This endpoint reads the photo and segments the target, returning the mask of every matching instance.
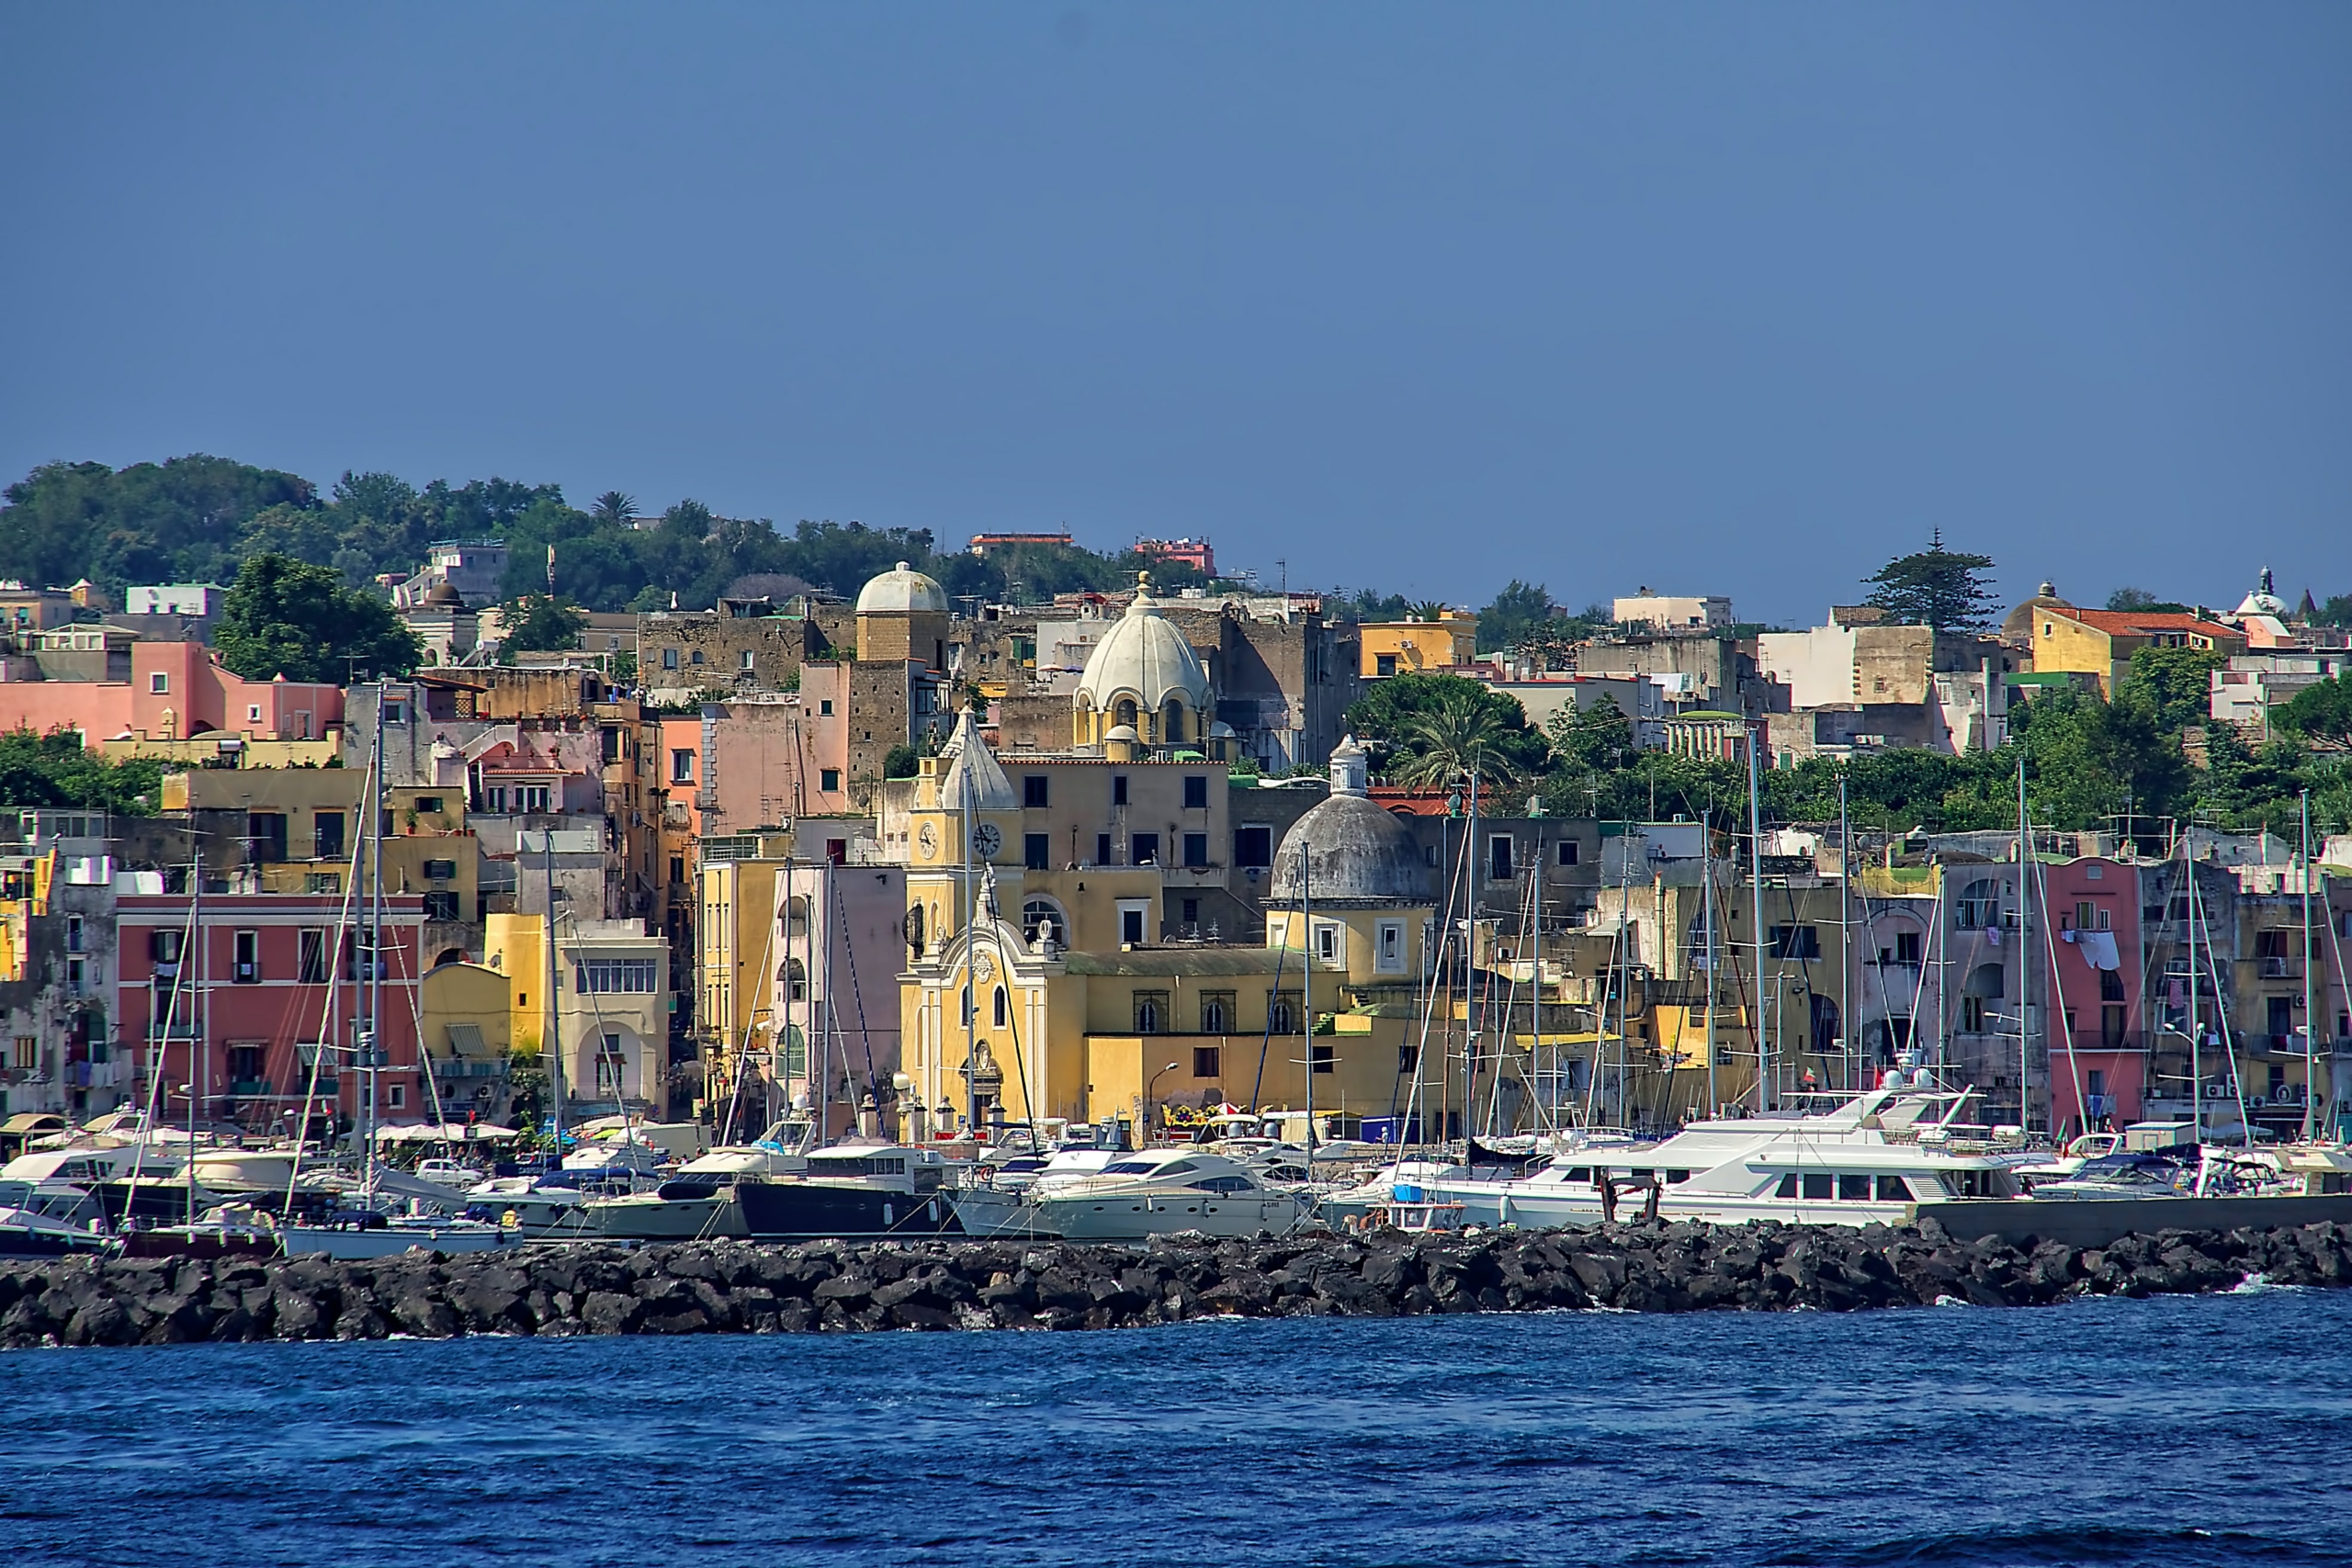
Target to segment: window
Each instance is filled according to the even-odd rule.
[[[1246,826],[1234,829],[1234,865],[1245,868],[1264,868],[1271,865],[1272,852],[1271,828],[1262,826]]]
[[[1182,839],[1183,865],[1189,868],[1204,868],[1209,864],[1209,836],[1204,832],[1186,832]]]
[[[427,796],[421,795],[415,798],[413,807],[418,813],[427,815],[439,815],[445,810],[444,797],[436,795]]]
[[[1834,1198],[1836,1177],[1827,1173],[1804,1173],[1802,1179],[1802,1196],[1808,1201],[1828,1201]]]
[[[1955,907],[1954,917],[1956,925],[1963,931],[1995,927],[1998,922],[1998,884],[1991,879],[1982,878],[1970,882]]]
[[[1336,1069],[1336,1047],[1327,1044],[1311,1044],[1309,1050],[1311,1071],[1316,1074],[1326,1075],[1334,1073]]]
[[[1397,1072],[1400,1076],[1412,1074],[1418,1068],[1418,1047],[1411,1044],[1404,1044],[1399,1046]]]
[[[992,1007],[992,1026],[1001,1029],[1007,1026],[1009,1020],[1009,999],[1006,988],[1001,986],[994,988]]]
[[[689,663],[698,668],[706,663],[705,655],[702,649],[697,649],[691,651]]]
[[[337,872],[313,872],[305,874],[305,893],[316,895],[333,895],[340,893],[342,881],[341,874]]]
[[[1871,1178],[1867,1174],[1842,1174],[1838,1177],[1838,1197],[1841,1201],[1869,1201],[1871,1195]]]
[[[1298,1032],[1300,1015],[1300,996],[1294,992],[1275,992],[1269,998],[1269,1026],[1272,1032],[1278,1034],[1289,1034]]]
[[[1135,1032],[1143,1035],[1157,1034],[1164,1032],[1167,1023],[1169,993],[1159,991],[1137,991],[1133,994],[1133,1017]]]
[[[694,771],[695,752],[692,749],[677,748],[671,750],[671,781],[674,784],[692,784],[695,776]]]
[[[1064,934],[1064,923],[1059,910],[1051,901],[1034,897],[1024,904],[1023,911],[1023,926],[1024,932],[1034,940],[1044,931],[1058,941]]]
[[[1913,1195],[1905,1179],[1899,1176],[1882,1175],[1875,1178],[1876,1196],[1878,1201],[1907,1202],[1912,1201]]]
[[[825,698],[820,700],[820,716],[832,716],[834,713],[834,704],[832,699]]]
[[[542,784],[524,786],[515,792],[518,809],[526,814],[545,814],[550,811],[550,786]]]
[[[163,671],[153,671],[150,677],[150,694],[168,694],[170,690],[170,682],[169,673]]]
[[[662,649],[661,667],[668,671],[673,671],[679,668],[678,649],[674,648],[665,648]]]
[[[1921,933],[1915,931],[1896,932],[1893,961],[1898,964],[1917,965],[1921,963],[1922,944]]]
[[[658,991],[658,960],[650,959],[594,958],[574,963],[574,988],[584,994],[606,994],[620,993],[650,994]]]
[[[248,812],[246,825],[247,852],[250,858],[267,864],[288,860],[288,833],[287,817],[281,812]]]
[[[1770,929],[1770,942],[1773,957],[1784,960],[1815,960],[1821,957],[1817,927],[1808,925],[1775,926]]]
[[[37,1070],[40,1065],[38,1036],[16,1036],[13,1043],[13,1066],[17,1071],[28,1072]]]
[[[83,916],[68,916],[66,922],[66,950],[70,953],[79,953],[85,950],[85,931]]]
[[[1236,993],[1228,991],[1210,991],[1201,994],[1200,1032],[1205,1034],[1225,1034],[1235,1032],[1238,1010]],[[1213,1067],[1205,1072],[1196,1070],[1195,1077],[1214,1077],[1216,1073]]]
[[[1048,870],[1050,865],[1050,835],[1044,833],[1025,833],[1023,837],[1024,869],[1038,871]]]
[[[1208,806],[1208,778],[1204,775],[1187,775],[1183,781],[1183,804],[1185,809],[1206,809]]]
[[[1130,848],[1130,864],[1136,866],[1153,865],[1158,863],[1159,856],[1159,836],[1155,833],[1138,833],[1131,836]]]
[[[1106,866],[1112,863],[1112,836],[1107,833],[1097,834],[1094,863]]]
[[[406,1099],[406,1088],[403,1084],[394,1083],[388,1086],[387,1104],[390,1109],[400,1110],[405,1108]]]
[[[151,931],[149,937],[150,957],[159,968],[166,970],[175,969],[181,956],[184,934],[180,930],[169,928],[158,928]]]
[[[839,792],[841,776],[839,769],[827,768],[820,770],[820,792]]]
[[[306,985],[320,985],[327,982],[326,931],[319,928],[305,928],[298,932],[298,982]]]
[[[67,975],[69,993],[74,995],[85,994],[86,978],[85,963],[84,959],[76,957],[68,959]]]
[[[248,723],[258,725],[262,720],[262,708],[260,705],[248,705]]]
[[[426,860],[422,864],[423,874],[429,880],[446,881],[454,879],[456,874],[456,862],[452,860]]]
[[[401,726],[408,722],[407,705],[401,701],[387,701],[383,706],[383,722],[389,726]]]
[[[1121,924],[1121,940],[1123,943],[1139,944],[1145,942],[1145,927],[1146,910],[1141,908],[1124,908],[1119,910]]]
[[[1381,678],[1391,677],[1397,673],[1397,655],[1394,653],[1379,653],[1374,656],[1376,676]]]
[[[1187,926],[1196,926],[1199,919],[1199,902],[1197,898],[1187,897],[1182,900],[1181,921]]]
[[[1513,840],[1510,834],[1494,834],[1489,837],[1490,880],[1510,881],[1514,876],[1513,859]]]
[[[1336,924],[1318,922],[1314,931],[1316,957],[1326,964],[1337,962],[1340,956],[1340,929]]]
[[[746,649],[741,651],[740,658],[740,670],[744,672],[754,672],[756,666],[754,650]]]
[[[2127,1029],[2127,1008],[2118,1005],[2104,1005],[2101,1010],[2101,1040],[2104,1046],[2110,1049],[2119,1048],[2123,1044]]]
[[[1197,1078],[1215,1078],[1220,1075],[1220,1047],[1195,1047],[1193,1052],[1193,1067],[1192,1076]]]
[[[2098,970],[2101,1000],[2105,1002],[2120,1003],[2126,999],[2122,978],[2120,971]]]
[[[232,979],[235,983],[255,983],[261,978],[258,953],[258,932],[254,931],[237,931],[232,935]]]
[[[1403,973],[1405,968],[1404,927],[1401,921],[1383,920],[1376,929],[1375,966],[1378,972],[1395,974]]]
[[[1024,775],[1023,783],[1023,806],[1025,809],[1045,809],[1049,807],[1050,790],[1050,777],[1046,775]]]
[[[1124,806],[1128,804],[1128,780],[1126,775],[1118,774],[1112,777],[1112,805],[1116,806]]]
[[[1555,846],[1555,864],[1561,867],[1571,867],[1579,864],[1579,851],[1577,841],[1573,839],[1564,839]]]
[[[1962,1032],[1979,1033],[1987,1032],[1987,1018],[1986,998],[1972,994],[1962,996],[1960,1027]]]
[[[429,921],[443,922],[456,922],[458,919],[458,897],[454,891],[426,891],[423,896],[424,918]]]

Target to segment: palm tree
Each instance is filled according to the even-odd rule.
[[[1396,749],[1399,761],[1392,774],[1397,783],[1412,787],[1446,784],[1473,773],[1488,787],[1507,787],[1520,781],[1521,770],[1513,756],[1514,730],[1497,705],[1511,701],[1508,697],[1497,698],[1475,682],[1463,680],[1432,693],[1430,704],[1408,719]]]
[[[1426,622],[1435,622],[1442,619],[1451,607],[1441,601],[1424,600],[1409,604],[1408,614],[1409,618]]]
[[[616,491],[608,491],[594,500],[591,508],[591,516],[600,524],[624,527],[629,526],[637,512],[637,502],[634,497]]]

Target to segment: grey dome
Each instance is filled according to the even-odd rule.
[[[1277,902],[1296,901],[1304,895],[1310,905],[1353,903],[1415,904],[1427,902],[1427,879],[1420,849],[1410,829],[1396,817],[1367,797],[1363,752],[1350,736],[1334,750],[1331,762],[1332,794],[1301,818],[1285,835],[1274,859],[1270,895]]]

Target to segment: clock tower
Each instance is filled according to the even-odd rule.
[[[1023,859],[1019,840],[1023,810],[1013,784],[979,734],[974,716],[967,709],[939,757],[922,761],[910,827],[909,866],[910,945],[920,931],[924,947],[949,940],[960,931],[967,918],[967,872],[970,873],[974,898],[984,868],[992,873],[1001,894],[1017,909]]]

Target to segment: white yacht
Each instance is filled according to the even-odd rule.
[[[1656,1213],[1659,1218],[1730,1224],[1766,1219],[1813,1224],[1905,1224],[1920,1202],[2018,1196],[2014,1157],[1993,1149],[1980,1129],[1959,1127],[1957,1118],[1971,1095],[1940,1091],[1910,1077],[1857,1096],[1826,1111],[1695,1122],[1668,1139],[1635,1150],[1570,1149],[1532,1178],[1498,1182],[1442,1176],[1394,1186],[1398,1201],[1460,1202],[1466,1223],[1544,1227],[1581,1226]]]
[[[814,1141],[815,1125],[803,1114],[776,1121],[749,1144],[721,1144],[682,1164],[676,1174],[680,1179],[731,1179],[745,1175],[768,1176],[801,1173],[807,1167],[807,1152]]]
[[[693,1177],[681,1173],[650,1190],[614,1197],[587,1199],[581,1206],[579,1219],[586,1235],[607,1239],[672,1241],[748,1236],[749,1233],[737,1200],[734,1178]]]
[[[1303,1196],[1269,1186],[1248,1166],[1222,1156],[1180,1147],[1119,1154],[1093,1172],[1043,1177],[1024,1194],[1001,1194],[979,1189],[956,1195],[957,1218],[967,1231],[978,1235],[1056,1236],[1075,1240],[1129,1241],[1187,1231],[1227,1237],[1288,1234],[1306,1217],[1311,1206]]]
[[[381,1258],[418,1249],[454,1253],[481,1252],[506,1246],[519,1239],[495,1223],[435,1214],[387,1214],[372,1210],[337,1211],[320,1223],[297,1223],[281,1227],[282,1245],[288,1257],[322,1253],[339,1260]]]

